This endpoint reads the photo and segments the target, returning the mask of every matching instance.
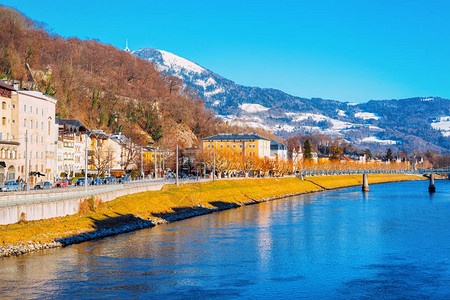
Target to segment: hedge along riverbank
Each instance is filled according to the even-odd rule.
[[[106,203],[92,199],[86,199],[81,208],[82,213],[70,216],[0,226],[0,256],[18,255],[29,252],[43,249],[57,247],[154,226],[161,223],[170,222],[212,212],[281,198],[294,195],[329,189],[361,185],[362,175],[347,175],[345,176],[333,176],[311,177],[301,180],[295,177],[283,178],[252,179],[234,180],[221,180],[210,182],[183,184],[178,187],[171,185],[164,186],[161,191],[147,192],[126,195]],[[423,179],[419,176],[403,175],[369,175],[369,184],[385,182],[416,180]]]

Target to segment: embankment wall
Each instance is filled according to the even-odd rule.
[[[23,203],[9,204],[0,206],[0,225],[6,225],[16,223],[23,219],[28,221],[52,218],[75,214],[79,212],[81,202],[92,196],[97,199],[101,199],[104,203],[125,195],[142,192],[160,190],[164,184],[160,184],[145,184],[137,186],[135,185],[111,191],[96,193],[94,191],[89,195],[76,196],[59,199],[32,201]]]

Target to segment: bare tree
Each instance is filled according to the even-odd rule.
[[[97,171],[97,175],[99,175],[103,172],[108,169],[108,167],[114,160],[114,153],[111,148],[106,147],[106,145],[102,142],[98,143],[97,142],[97,146],[92,150],[92,153],[90,163]]]

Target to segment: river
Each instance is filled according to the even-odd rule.
[[[299,196],[225,211],[100,240],[21,256],[0,259],[0,298],[148,298],[156,295],[159,299],[208,298],[274,298],[278,299],[299,298],[450,298],[450,181],[436,181],[437,192],[429,195],[427,181],[406,182],[372,185],[366,195],[357,187]]]

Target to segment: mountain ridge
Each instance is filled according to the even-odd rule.
[[[396,149],[417,150],[433,150],[443,153],[450,152],[450,100],[439,97],[416,97],[403,99],[371,100],[361,103],[353,103],[317,98],[305,98],[288,94],[278,89],[243,86],[193,62],[166,51],[148,48],[143,48],[131,53],[137,56],[154,63],[159,71],[182,79],[185,85],[198,91],[198,95],[203,99],[207,107],[212,109],[224,120],[234,123],[265,128],[283,137],[298,134],[318,133],[341,136],[360,147],[371,146],[381,151],[389,147]]]

